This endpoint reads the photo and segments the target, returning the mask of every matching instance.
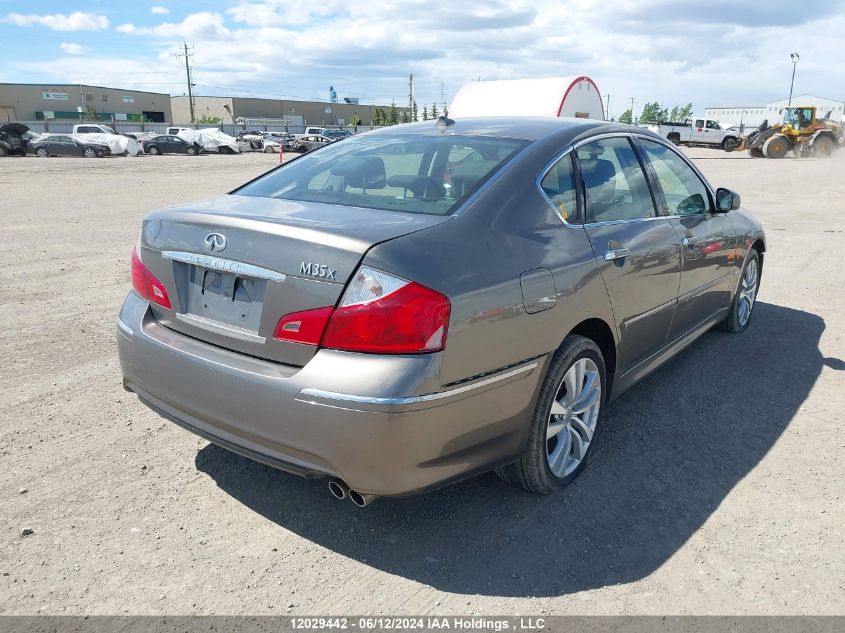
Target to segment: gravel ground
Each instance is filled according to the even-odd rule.
[[[397,614],[845,614],[845,508],[843,501],[845,371],[845,269],[839,261],[845,239],[845,151],[829,160],[752,160],[739,155],[695,149],[690,153],[714,183],[734,188],[764,223],[770,237],[761,291],[752,329],[740,336],[710,333],[613,404],[591,466],[566,492],[540,499],[522,493],[488,475],[416,498],[378,501],[363,511],[330,497],[324,483],[299,479],[219,449],[159,418],[121,388],[114,329],[115,316],[128,287],[129,255],[145,211],[222,192],[276,164],[275,155],[0,160],[3,244],[0,257],[0,614],[101,614],[374,613]]]

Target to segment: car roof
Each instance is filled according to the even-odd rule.
[[[628,133],[635,132],[658,138],[662,137],[645,129],[629,125],[597,120],[562,117],[481,117],[457,119],[444,130],[436,125],[437,121],[433,120],[387,127],[366,134],[413,134],[436,135],[446,132],[457,135],[484,136],[511,138],[533,141],[554,136],[559,141],[565,143],[600,134],[617,132]]]

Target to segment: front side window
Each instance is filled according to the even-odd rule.
[[[581,146],[576,150],[585,191],[586,205],[586,223],[648,218],[656,216],[656,211],[644,172],[628,139],[624,138],[609,138],[592,142]]]
[[[689,165],[673,150],[663,144],[641,138],[640,143],[646,154],[667,202],[670,215],[691,215],[705,213],[710,210],[710,197],[706,186]]]
[[[522,140],[481,136],[393,134],[351,136],[342,143],[330,143],[275,170],[236,191],[240,195],[307,201],[394,211],[440,215],[450,214],[513,156],[528,143]]]
[[[718,130],[722,130],[717,122],[712,120],[708,120],[706,125],[707,129]]]
[[[555,163],[546,174],[541,183],[542,190],[549,199],[562,219],[570,223],[577,222],[576,188],[571,154],[567,154]]]

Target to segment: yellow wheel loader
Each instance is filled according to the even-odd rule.
[[[766,120],[758,130],[744,138],[737,150],[747,149],[752,157],[783,158],[790,151],[794,151],[797,156],[802,157],[810,156],[825,157],[830,156],[839,145],[843,136],[843,128],[841,124],[829,119],[830,113],[824,118],[817,118],[816,107],[810,106],[785,108],[782,124],[769,126]]]

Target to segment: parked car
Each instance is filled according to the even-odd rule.
[[[0,157],[9,155],[26,156],[29,142],[27,136],[30,130],[27,126],[19,123],[6,123],[0,127]]]
[[[186,154],[191,156],[198,155],[202,150],[202,146],[196,142],[189,142],[177,136],[169,135],[161,135],[142,141],[143,152],[153,155],[172,153]]]
[[[333,140],[341,140],[352,136],[352,133],[346,130],[338,129],[326,129],[322,135]]]
[[[320,135],[307,135],[295,139],[292,145],[292,150],[304,153],[333,142],[333,139]]]
[[[39,157],[58,156],[81,156],[89,158],[109,156],[113,153],[107,144],[91,141],[77,140],[68,135],[60,134],[45,134],[35,141],[29,144],[29,151]]]
[[[264,140],[260,134],[251,132],[245,132],[240,134],[235,138],[242,152],[251,151],[260,151],[264,149]]]
[[[650,131],[598,121],[526,118],[425,122],[382,129],[328,145],[277,168],[224,196],[147,215],[132,261],[133,287],[120,310],[117,335],[124,387],[166,418],[219,445],[280,469],[312,477],[328,477],[331,494],[363,506],[379,495],[402,495],[495,469],[506,481],[535,493],[548,494],[572,482],[584,468],[610,402],[715,326],[737,334],[750,326],[766,248],[764,230],[731,189],[715,188],[673,144]],[[678,394],[666,392],[666,406]]]
[[[292,151],[294,148],[294,136],[287,134],[274,134],[266,133],[262,135],[263,141],[263,151],[267,153],[278,153],[282,149],[285,151]]]
[[[114,129],[109,126],[98,124],[74,124],[72,134],[104,134],[117,135],[118,133]]]
[[[298,135],[299,137],[313,135],[322,135],[326,131],[326,127],[314,126],[309,126],[305,128],[304,134]]]
[[[667,122],[656,125],[649,125],[648,129],[668,139],[676,145],[718,147],[729,152],[740,146],[741,136],[738,132],[723,130],[717,121],[699,117],[690,117],[681,122]]]
[[[169,127],[165,130],[167,135],[178,135],[182,132],[187,131],[194,131],[194,128],[182,127]]]

